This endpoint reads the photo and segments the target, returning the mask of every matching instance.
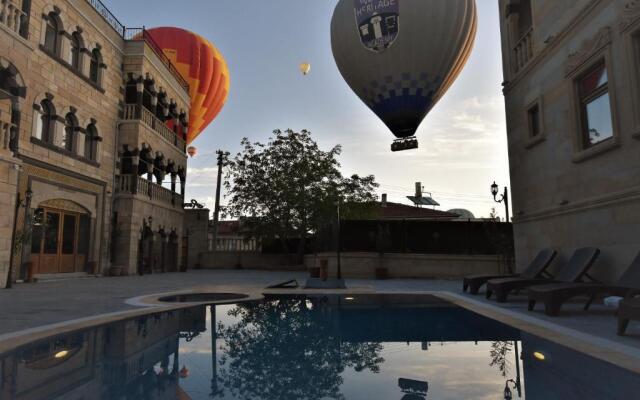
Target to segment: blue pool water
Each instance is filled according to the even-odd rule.
[[[640,399],[640,376],[478,315],[431,296],[388,295],[298,296],[268,296],[264,301],[252,301],[152,314],[41,341],[0,356],[0,399],[245,399],[262,400],[285,399],[384,399],[413,400],[438,399]]]

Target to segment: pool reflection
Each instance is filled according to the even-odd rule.
[[[561,399],[627,399],[638,393],[640,381],[636,375],[470,312],[430,296],[354,296],[349,298],[326,296],[270,296],[264,301],[212,307],[199,307],[149,315],[48,339],[0,356],[0,399],[287,399],[508,399]],[[604,380],[618,383],[614,386],[598,384]]]

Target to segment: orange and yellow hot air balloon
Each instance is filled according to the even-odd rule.
[[[191,143],[216,117],[224,105],[228,95],[230,86],[229,71],[225,59],[215,46],[203,37],[183,29],[171,27],[160,27],[147,30],[147,32],[173,63],[182,76],[189,84],[191,100],[187,144]]]

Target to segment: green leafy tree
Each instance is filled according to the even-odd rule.
[[[217,396],[228,394],[237,399],[294,399],[299,400],[344,399],[339,387],[343,384],[342,374],[348,367],[357,372],[368,371],[378,373],[385,360],[380,355],[382,348],[381,343],[357,343],[343,342],[340,338],[338,307],[327,298],[315,298],[291,297],[293,298],[241,304],[228,312],[236,320],[228,326],[220,322],[217,328],[217,337],[224,340],[223,353],[217,378]]]
[[[343,177],[338,159],[342,148],[338,145],[326,151],[320,148],[307,130],[299,132],[275,130],[267,143],[251,142],[245,137],[242,141],[243,150],[229,161],[224,183],[229,201],[226,211],[227,215],[234,218],[242,218],[248,231],[263,239],[280,239],[288,254],[292,252],[288,245],[290,239],[300,239],[298,254],[302,256],[308,236],[335,218],[337,203],[345,204],[342,210],[345,218],[368,213],[376,199],[375,190],[378,186],[373,176],[359,176]]]

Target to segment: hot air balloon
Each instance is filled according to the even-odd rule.
[[[160,27],[147,30],[147,32],[160,47],[183,77],[189,84],[191,100],[187,141],[188,145],[214,120],[221,110],[227,98],[230,86],[230,79],[227,64],[221,53],[209,41],[194,33],[179,28],[167,27]]]
[[[311,69],[311,64],[307,63],[301,63],[299,67],[303,75],[308,75]]]
[[[197,153],[197,148],[193,146],[189,146],[187,149],[187,152],[190,157],[194,157]]]
[[[418,147],[418,142],[414,136],[419,125],[450,87],[461,72],[472,50],[477,28],[477,12],[475,0],[399,0],[393,1],[339,0],[334,12],[331,24],[332,51],[337,65],[346,82],[359,97],[388,127],[398,139],[391,146],[392,152]]]

